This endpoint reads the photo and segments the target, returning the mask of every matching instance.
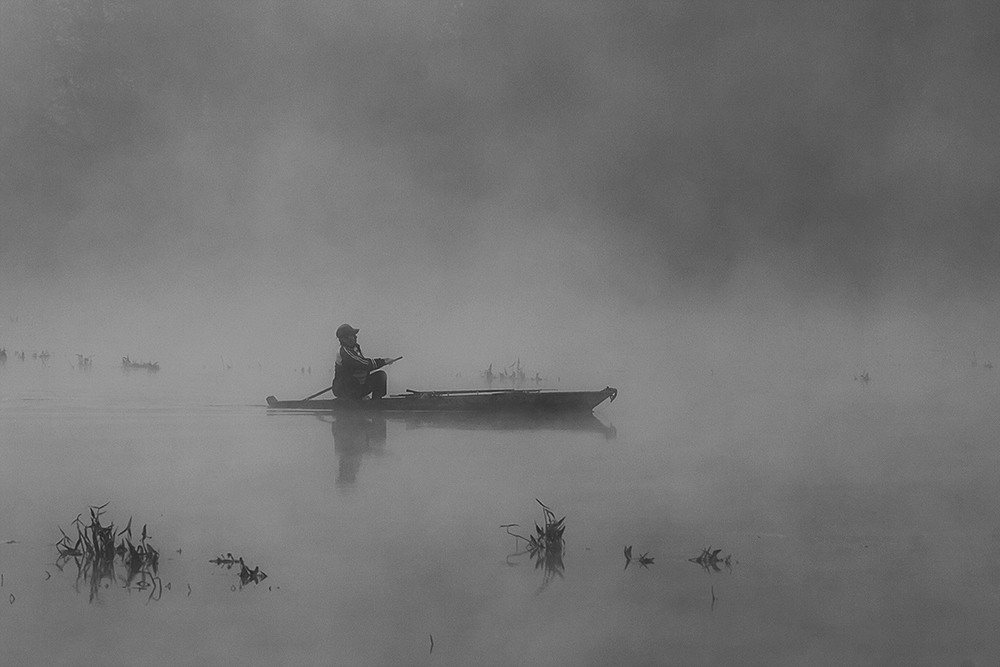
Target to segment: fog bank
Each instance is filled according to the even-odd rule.
[[[615,365],[615,345],[629,335],[639,356],[670,342],[634,333],[680,320],[695,329],[713,321],[735,338],[748,321],[809,328],[839,322],[846,338],[903,313],[932,339],[949,330],[969,338],[992,321],[998,262],[996,229],[998,10],[990,5],[886,2],[779,5],[714,2],[509,2],[333,3],[311,1],[198,4],[76,1],[51,5],[15,0],[0,7],[0,177],[1,346],[214,363],[219,356],[286,367],[329,363],[334,328],[345,320],[363,329],[362,343],[370,354],[405,354],[415,373],[537,358],[539,366]]]

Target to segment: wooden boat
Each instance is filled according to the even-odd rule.
[[[404,394],[391,395],[378,400],[321,399],[280,401],[273,396],[267,396],[267,407],[274,409],[310,410],[316,411],[417,412],[519,413],[559,414],[576,413],[589,413],[605,400],[614,401],[618,393],[616,388],[607,387],[598,391],[561,391],[534,389],[427,391],[409,390]]]

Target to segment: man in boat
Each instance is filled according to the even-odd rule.
[[[387,374],[379,369],[395,361],[383,358],[367,358],[363,354],[357,340],[358,329],[348,324],[344,324],[337,328],[336,334],[340,344],[335,363],[335,374],[332,387],[334,395],[338,398],[345,398],[359,400],[370,395],[372,399],[381,399],[387,394]]]

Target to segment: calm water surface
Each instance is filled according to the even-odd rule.
[[[261,378],[205,377],[202,381],[95,369],[89,374],[9,361],[0,372],[0,631],[2,664],[203,665],[611,665],[996,664],[999,652],[1000,573],[994,559],[1000,545],[996,378],[980,367],[917,380],[887,371],[866,384],[849,377],[792,382],[755,381],[750,374],[692,373],[681,389],[660,392],[624,376],[618,402],[598,408],[596,421],[564,428],[386,420],[339,425],[326,415],[274,413],[263,408],[263,396],[283,390]],[[160,553],[157,590],[127,586],[123,567],[93,588],[72,560],[59,562],[55,543],[79,514],[107,502],[102,520],[146,527]],[[567,519],[562,567],[540,568],[501,524],[528,535],[543,514],[536,498]],[[241,582],[237,572],[208,562],[229,552],[269,575],[259,583]],[[709,546],[732,559],[715,570],[689,561]],[[323,381],[290,378],[283,397],[307,395]],[[623,548],[654,559],[647,567],[624,561]]]

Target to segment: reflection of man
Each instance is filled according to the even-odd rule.
[[[334,449],[339,459],[339,467],[337,484],[353,484],[360,468],[363,455],[379,451],[383,448],[386,442],[386,420],[380,415],[369,416],[354,414],[337,415],[332,424],[332,432],[334,440]]]

